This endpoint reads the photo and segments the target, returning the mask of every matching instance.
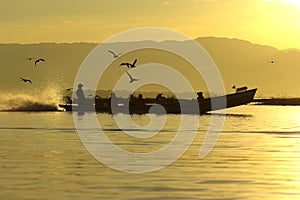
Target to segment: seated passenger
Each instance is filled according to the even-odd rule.
[[[197,100],[199,101],[204,100],[203,92],[198,92],[197,95]]]
[[[163,94],[158,94],[156,98],[156,103],[159,104],[166,104],[167,102],[166,98],[161,95]]]
[[[144,95],[140,94],[138,96],[137,104],[139,105],[143,105],[144,107],[145,103],[145,99],[144,101],[143,96]]]

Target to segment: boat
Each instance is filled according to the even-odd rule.
[[[192,100],[184,99],[167,99],[163,102],[157,102],[157,99],[152,99],[148,98],[142,103],[133,102],[128,104],[129,100],[119,98],[114,104],[113,109],[111,107],[111,99],[96,98],[94,105],[79,106],[75,104],[59,104],[59,108],[60,107],[67,111],[88,112],[113,113],[137,114],[156,113],[161,113],[161,105],[164,109],[164,112],[168,114],[203,114],[211,111],[229,108],[247,104],[253,101],[257,88],[253,88],[255,89],[246,90],[233,93],[225,95],[208,98],[198,99],[190,99]],[[195,103],[199,105],[199,110],[195,109]],[[182,105],[185,109],[182,110]]]

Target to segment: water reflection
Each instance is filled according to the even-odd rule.
[[[242,118],[253,117],[253,115],[249,114],[239,114],[225,113],[227,114],[219,113],[208,113],[204,115],[211,116],[220,116],[231,117]]]
[[[0,133],[0,179],[0,199],[43,199],[134,199],[276,199],[300,199],[300,143],[298,139],[300,135],[299,107],[245,106],[240,108],[228,109],[224,129],[213,151],[204,159],[199,160],[198,153],[206,131],[209,125],[211,115],[204,115],[200,117],[197,135],[189,149],[175,162],[163,169],[155,172],[140,174],[130,174],[116,171],[102,164],[92,157],[82,145],[74,128],[72,115],[64,113],[0,113],[1,124]],[[168,116],[167,123],[159,135],[146,139],[137,139],[124,134],[114,122],[110,115],[102,114],[97,114],[98,119],[110,139],[125,149],[140,152],[150,151],[165,145],[173,136],[180,118],[177,114]],[[140,125],[147,124],[147,116],[132,116]],[[126,131],[137,131],[130,128]],[[89,117],[88,112],[83,117]]]

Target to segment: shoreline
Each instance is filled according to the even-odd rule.
[[[288,106],[300,106],[300,98],[264,98],[260,99],[253,99],[252,102],[255,105],[271,105]]]

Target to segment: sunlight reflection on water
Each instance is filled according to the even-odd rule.
[[[0,113],[0,164],[0,199],[7,199],[101,199],[222,199],[299,199],[300,195],[300,120],[300,107],[285,106],[243,106],[236,108],[228,109],[224,129],[218,142],[212,152],[204,159],[199,159],[198,154],[206,131],[210,122],[210,114],[201,116],[196,138],[193,143],[180,159],[163,169],[155,172],[138,174],[130,174],[113,170],[100,163],[89,154],[81,143],[74,127],[72,114],[63,112],[29,113],[16,112],[10,113],[4,112]],[[175,115],[169,115],[166,125],[160,133],[149,138],[134,138],[125,134],[116,126],[111,115],[105,114],[98,114],[97,116],[105,132],[111,140],[123,148],[131,151],[142,152],[152,151],[163,146],[172,139],[177,129],[179,116]],[[141,125],[147,125],[148,115],[133,115],[134,120]],[[219,115],[215,111],[212,115]]]

